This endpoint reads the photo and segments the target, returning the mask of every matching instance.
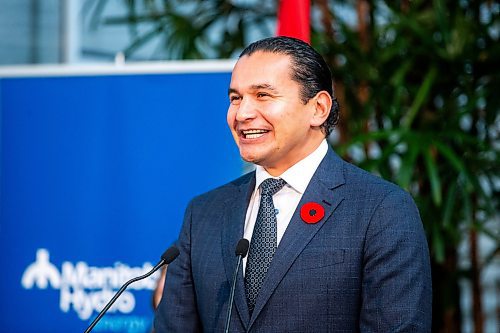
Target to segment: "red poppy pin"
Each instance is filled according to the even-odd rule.
[[[303,205],[300,210],[300,215],[302,219],[305,223],[312,224],[314,224],[318,222],[324,217],[325,213],[324,208],[319,204],[315,202],[308,202]]]

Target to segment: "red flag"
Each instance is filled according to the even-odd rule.
[[[281,0],[278,12],[277,33],[278,36],[285,36],[298,38],[310,44],[310,0]]]

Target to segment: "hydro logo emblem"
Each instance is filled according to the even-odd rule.
[[[144,274],[153,268],[150,262],[145,262],[142,267],[131,267],[125,264],[118,262],[111,267],[93,267],[82,261],[75,263],[65,261],[59,270],[50,260],[49,250],[41,248],[37,250],[36,261],[27,266],[23,274],[21,282],[23,288],[28,289],[36,288],[44,290],[50,288],[61,291],[59,305],[61,311],[66,313],[73,309],[81,320],[88,320],[94,312],[99,312],[113,296],[120,287],[131,278]],[[135,298],[131,290],[154,290],[159,275],[155,273],[150,277],[131,285],[128,290],[123,293],[109,311],[125,314],[131,313],[135,307]]]

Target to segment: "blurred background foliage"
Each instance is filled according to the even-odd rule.
[[[336,151],[348,160],[401,186],[411,192],[417,202],[427,235],[432,257],[434,299],[433,310],[433,332],[460,332],[462,326],[459,279],[470,280],[474,332],[483,332],[484,326],[481,275],[485,268],[498,262],[500,251],[499,201],[500,181],[499,173],[500,129],[500,30],[499,3],[495,1],[417,0],[383,1],[351,0],[340,1],[314,0],[311,7],[312,44],[328,60],[335,78],[335,90],[341,105],[341,120],[335,137],[331,138]],[[96,30],[99,25],[127,25],[133,41],[123,52],[126,58],[133,58],[135,52],[153,39],[158,40],[164,59],[234,58],[250,41],[275,34],[277,1],[259,1],[189,0],[181,1],[127,0],[128,13],[123,16],[105,16],[102,9],[107,1],[96,1],[89,25]],[[460,265],[456,248],[465,240],[468,244],[468,264]],[[492,245],[486,254],[478,254],[478,237],[487,238]],[[497,296],[500,289],[500,281],[495,281]],[[147,23],[147,29],[140,29],[142,23]]]
[[[500,241],[498,218],[499,164],[500,56],[498,6],[489,1],[388,1],[371,5],[366,1],[356,1],[357,24],[352,26],[324,4],[324,26],[315,33],[313,42],[328,59],[337,80],[337,92],[343,108],[339,151],[358,165],[398,184],[412,193],[418,205],[427,234],[432,256],[434,297],[433,332],[455,332],[460,330],[460,294],[458,284],[460,278],[470,279],[472,286],[474,332],[483,332],[483,322],[480,279],[481,270],[498,257]],[[465,269],[459,269],[456,250],[463,237],[468,237],[470,265]],[[477,243],[478,233],[493,239],[495,246],[480,262]]]

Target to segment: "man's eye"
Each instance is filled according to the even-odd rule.
[[[230,103],[234,104],[235,103],[239,102],[241,98],[238,96],[230,96]]]
[[[257,96],[258,98],[267,97],[270,95],[266,93],[257,93]]]

